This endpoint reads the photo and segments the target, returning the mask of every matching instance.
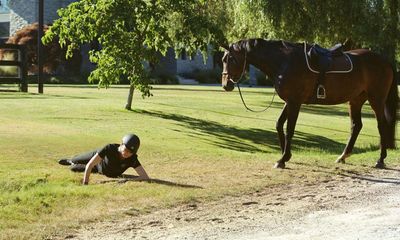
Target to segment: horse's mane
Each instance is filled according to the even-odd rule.
[[[281,40],[269,40],[258,38],[254,38],[252,39],[244,39],[232,44],[232,47],[237,50],[242,51],[240,50],[245,50],[249,51],[256,48],[260,49],[275,48],[295,48],[302,47],[304,43],[293,43]]]

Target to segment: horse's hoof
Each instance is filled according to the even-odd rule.
[[[336,160],[336,164],[337,163],[345,164],[345,159],[341,158],[339,158]]]
[[[340,163],[345,164],[345,159],[349,157],[350,155],[350,153],[342,153],[342,155],[341,155],[337,158],[336,163]]]
[[[378,161],[375,166],[375,168],[381,169],[385,169],[386,167],[384,163],[382,162],[380,162]]]
[[[274,165],[274,168],[278,168],[283,169],[285,168],[285,162],[281,161],[283,162],[279,161]]]

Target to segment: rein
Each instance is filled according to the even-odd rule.
[[[269,105],[265,108],[261,110],[254,110],[249,108],[246,104],[243,98],[240,87],[239,88],[239,84],[238,82],[236,83],[239,91],[242,102],[246,109],[252,112],[256,112],[254,113],[260,112],[264,112],[270,108],[274,100],[274,99],[276,92],[274,89],[274,93],[271,101]]]
[[[261,110],[254,110],[248,107],[244,99],[240,88],[239,83],[243,77],[245,73],[246,67],[247,57],[247,53],[245,50],[245,58],[244,60],[242,72],[240,78],[236,81],[232,80],[234,79],[229,78],[229,74],[227,79],[235,84],[236,84],[237,88],[238,88],[241,99],[242,102],[245,108],[250,111],[253,112],[257,113],[258,112],[264,112],[270,108],[274,100],[274,99],[276,92],[275,90],[271,101],[269,105],[265,108]],[[228,74],[227,72],[224,74]]]

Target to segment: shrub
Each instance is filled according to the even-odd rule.
[[[86,75],[44,75],[44,83],[49,84],[88,84],[87,77]],[[28,83],[32,84],[37,83],[38,76],[36,75],[28,75]]]
[[[218,67],[210,70],[203,70],[197,69],[192,72],[184,73],[180,75],[185,78],[194,79],[200,83],[204,83],[208,84],[215,83],[220,83],[221,79],[221,72],[222,72],[221,68]]]
[[[150,80],[152,84],[179,84],[178,78],[175,75],[166,73],[159,73],[155,74],[150,74]]]

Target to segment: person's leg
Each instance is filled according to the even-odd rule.
[[[71,171],[76,172],[84,172],[86,168],[86,165],[84,164],[72,164],[70,168]],[[97,165],[94,167],[93,167],[91,172],[94,173],[98,173],[99,171]]]
[[[84,172],[86,167],[86,165],[84,164],[72,164],[70,168],[71,171],[76,172]]]
[[[77,155],[69,159],[66,158],[62,159],[59,160],[59,164],[64,165],[81,164],[87,164],[92,157],[97,153],[97,150],[93,150],[95,151],[92,151]]]
[[[77,155],[70,159],[71,163],[74,164],[82,164],[86,165],[90,160],[93,156],[97,154],[97,150],[93,150],[95,151],[91,151]]]
[[[91,158],[97,154],[98,150],[94,150],[92,151],[77,155],[70,159],[62,159],[58,162],[63,165],[71,165],[70,170],[74,172],[84,172],[86,167],[86,165],[90,160]],[[94,166],[91,172],[94,173],[102,173],[100,164],[96,164],[98,165]]]

